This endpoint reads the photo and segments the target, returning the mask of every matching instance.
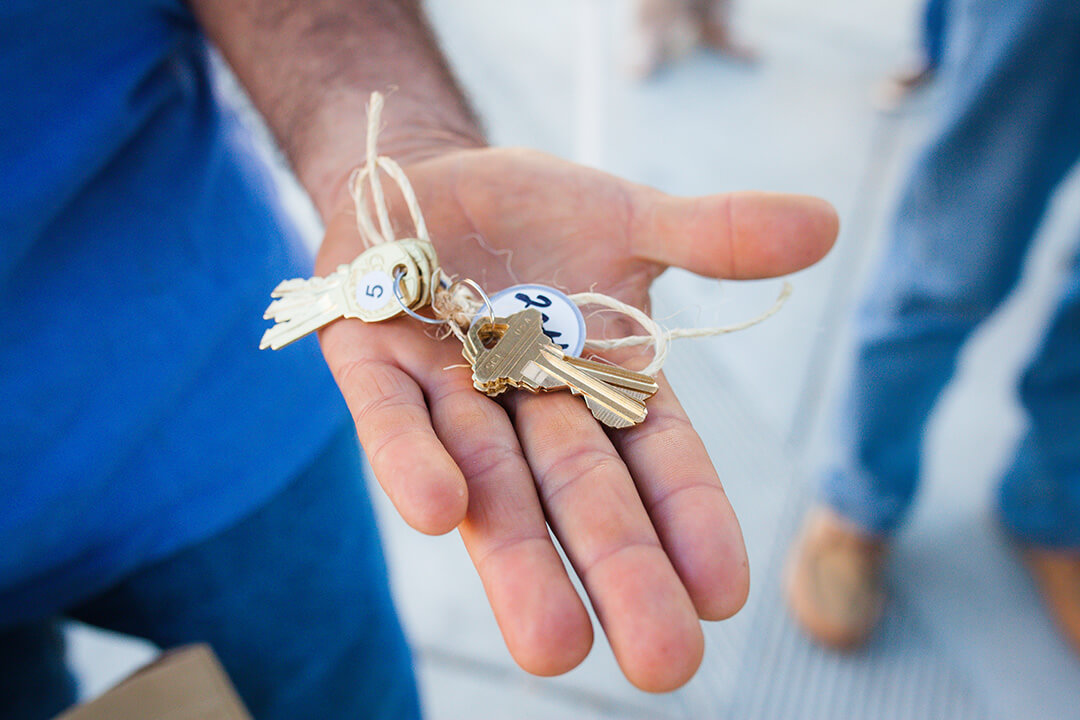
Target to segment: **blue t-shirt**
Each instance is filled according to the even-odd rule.
[[[57,611],[113,584],[124,574],[228,527],[269,499],[312,460],[348,415],[312,337],[278,352],[257,350],[270,290],[282,279],[310,273],[310,261],[244,131],[214,96],[203,38],[189,10],[180,0],[92,0],[44,3],[33,0],[6,0],[0,4],[0,617],[0,626]]]

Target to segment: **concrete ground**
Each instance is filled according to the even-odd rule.
[[[813,471],[829,450],[829,411],[849,361],[849,313],[886,233],[889,213],[906,166],[933,121],[933,89],[896,113],[877,113],[868,101],[873,87],[912,47],[916,7],[907,0],[746,1],[739,7],[738,24],[764,57],[750,68],[698,51],[644,85],[627,80],[618,63],[627,10],[619,0],[437,0],[428,4],[446,48],[497,143],[529,146],[577,159],[674,193],[696,194],[752,187],[823,195],[837,205],[844,226],[836,250],[819,266],[793,276],[794,295],[781,313],[757,328],[711,340],[683,341],[673,351],[666,370],[718,466],[746,533],[754,581],[747,608],[732,620],[708,625],[706,659],[694,681],[676,693],[659,696],[636,691],[622,676],[601,636],[583,666],[557,679],[534,678],[516,668],[506,651],[470,563],[456,535],[430,539],[407,529],[374,487],[403,622],[415,643],[426,710],[430,718],[1070,718],[1080,700],[1080,662],[1055,635],[1027,578],[995,526],[990,500],[995,476],[1007,461],[1024,422],[1012,384],[1044,325],[1064,259],[1080,233],[1080,178],[1060,190],[1020,287],[1005,309],[974,339],[929,428],[920,502],[897,545],[889,579],[892,598],[882,632],[865,652],[843,657],[811,646],[788,620],[780,599],[778,578],[787,544],[812,496]],[[661,278],[655,292],[656,315],[672,326],[735,322],[756,314],[773,302],[780,282],[719,283],[672,271]],[[72,635],[74,659],[92,695],[153,651],[78,628]]]

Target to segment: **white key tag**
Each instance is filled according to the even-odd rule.
[[[536,284],[522,284],[509,287],[490,296],[491,312],[498,317],[509,317],[524,309],[535,308],[541,312],[543,323],[543,332],[567,355],[579,357],[584,348],[586,336],[586,327],[584,318],[579,308],[566,294],[552,287]],[[488,317],[489,310],[485,307],[476,317]]]
[[[367,273],[357,281],[355,291],[355,301],[362,309],[373,312],[379,311],[393,301],[393,277],[381,270],[374,270]]]

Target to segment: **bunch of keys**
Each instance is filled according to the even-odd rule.
[[[587,406],[598,421],[612,428],[624,428],[643,422],[647,414],[645,400],[657,392],[658,386],[652,377],[614,366],[566,355],[543,331],[543,318],[538,310],[530,308],[516,313],[506,318],[482,317],[473,322],[462,351],[473,370],[473,385],[480,391],[494,398],[511,386],[536,392],[568,389],[574,394],[583,396]]]
[[[428,240],[403,239],[373,246],[347,265],[341,265],[330,276],[284,280],[272,291],[271,297],[276,298],[265,311],[264,319],[274,319],[276,324],[265,331],[260,343],[260,349],[270,348],[277,350],[340,318],[356,318],[368,322],[377,322],[392,318],[408,309],[414,311],[421,308],[430,302],[439,264],[433,246]]]
[[[512,386],[536,393],[565,389],[582,397],[595,418],[611,428],[624,428],[641,423],[647,416],[645,401],[659,390],[652,377],[621,368],[568,355],[544,332],[544,315],[537,309],[530,307],[502,318],[484,314],[474,321],[464,339],[463,354],[472,369],[473,387],[493,398]],[[263,316],[276,322],[263,335],[259,348],[279,349],[340,318],[356,318],[368,322],[384,321],[406,312],[410,314],[430,303],[440,267],[430,242],[413,238],[377,244],[327,277],[285,280],[272,291],[273,300]]]

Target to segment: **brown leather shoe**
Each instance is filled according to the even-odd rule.
[[[785,587],[787,600],[794,617],[806,632],[825,645],[838,649],[852,649],[865,643],[879,622],[883,611],[885,595],[881,575],[886,546],[883,540],[872,537],[829,508],[817,507],[809,513],[801,534],[789,553]]]
[[[1022,558],[1034,580],[1051,615],[1059,627],[1063,635],[1076,652],[1080,655],[1080,551],[1068,551],[1056,550],[1024,543],[1020,547]]]

